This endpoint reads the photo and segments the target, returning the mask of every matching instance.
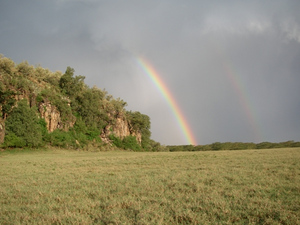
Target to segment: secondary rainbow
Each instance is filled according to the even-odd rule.
[[[246,115],[254,133],[255,137],[255,141],[259,142],[263,139],[260,131],[259,126],[255,117],[255,113],[253,107],[252,108],[250,99],[247,94],[246,89],[243,84],[243,83],[238,75],[233,68],[231,63],[224,61],[223,63],[223,67],[227,75],[227,76],[238,95],[241,104],[244,109]]]
[[[142,69],[152,81],[154,83],[169,105],[185,137],[189,144],[196,145],[196,141],[194,137],[193,133],[187,121],[171,93],[159,75],[153,67],[144,59],[140,57],[136,59],[139,65]]]
[[[218,60],[221,64],[220,64],[223,68],[223,70],[226,75],[232,86],[235,90],[239,99],[241,105],[245,112],[245,114],[251,127],[253,132],[253,136],[256,142],[259,142],[264,139],[257,119],[254,107],[251,103],[250,97],[245,86],[241,76],[234,67],[234,64],[227,55],[226,52],[220,43],[214,42],[215,46],[214,50]]]

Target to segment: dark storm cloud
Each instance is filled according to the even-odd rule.
[[[135,59],[141,56],[147,59],[156,69],[169,88],[189,122],[199,144],[210,143],[216,141],[272,141],[299,140],[300,122],[297,118],[300,111],[299,90],[300,78],[300,16],[298,12],[300,1],[191,1],[155,1],[139,1],[135,0],[125,1],[67,0],[45,1],[13,1],[0,2],[0,52],[18,62],[26,59],[32,64],[39,64],[52,70],[64,70],[68,66],[73,67],[77,74],[85,75],[88,84],[104,88],[115,97],[120,97],[128,102],[128,109],[140,111],[150,116],[152,125],[152,138],[164,144],[187,144],[168,105],[156,88],[138,66]],[[230,68],[231,74],[225,71],[226,66]]]

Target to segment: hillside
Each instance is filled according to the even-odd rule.
[[[10,59],[0,55],[0,144],[4,147],[38,147],[44,145],[57,146],[67,148],[88,148],[88,146],[100,147],[107,146],[114,146],[125,149],[154,151],[163,150],[163,147],[158,143],[150,139],[151,134],[150,129],[150,118],[146,115],[137,112],[127,111],[124,107],[128,104],[120,98],[116,99],[105,91],[95,87],[90,87],[84,83],[85,76],[75,75],[75,70],[68,66],[64,74],[59,71],[53,72],[39,66],[35,67],[25,62],[17,64]]]

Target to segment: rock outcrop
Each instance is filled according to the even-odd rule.
[[[1,117],[0,119],[0,144],[4,142],[5,132],[5,122]]]
[[[43,102],[39,103],[38,108],[41,118],[44,118],[47,124],[47,128],[48,132],[52,132],[57,129],[61,129],[65,131],[68,131],[70,127],[73,127],[76,121],[76,118],[72,115],[71,114],[69,119],[68,117],[68,121],[63,121],[61,117],[61,112],[57,109],[58,108],[50,103],[52,102],[47,101],[45,102]]]
[[[141,145],[142,140],[142,136],[141,132],[139,132],[131,131],[131,135],[136,137],[136,138],[139,144],[140,143]]]
[[[102,131],[101,136],[102,141],[108,143],[110,142],[109,135],[113,134],[114,135],[119,138],[122,139],[126,137],[131,135],[136,137],[137,141],[137,142],[141,144],[141,133],[136,132],[131,128],[130,124],[126,118],[122,113],[119,113],[116,117],[113,124],[110,124],[105,127]]]
[[[94,129],[95,125],[94,122],[97,121],[96,127],[101,128],[106,125],[100,132],[96,132],[97,134],[101,133],[100,137],[104,142],[111,143],[110,136],[112,134],[116,137],[123,139],[129,136],[135,136],[138,143],[142,142],[142,135],[140,131],[144,129],[144,124],[140,125],[140,121],[131,118],[125,108],[127,103],[120,99],[115,99],[104,90],[99,89],[95,87],[89,88],[84,82],[84,76],[74,76],[74,68],[68,67],[65,73],[57,72],[53,73],[49,70],[38,67],[31,66],[27,62],[23,62],[17,65],[11,60],[0,55],[0,93],[2,98],[0,98],[0,144],[3,143],[5,134],[5,122],[14,107],[17,107],[19,101],[26,99],[29,105],[35,112],[37,117],[45,119],[48,132],[52,132],[58,129],[67,131],[74,126],[77,118],[81,118],[84,122],[86,126]],[[84,133],[84,128],[79,135],[85,135],[90,138],[89,134]],[[6,110],[1,110],[4,105]]]
[[[57,106],[53,106],[50,102],[46,102],[46,103],[43,102],[39,104],[39,111],[42,119],[43,118],[44,118],[47,124],[47,128],[49,132],[52,132],[57,129],[62,129],[63,127],[61,122],[61,118],[60,113],[56,107]]]

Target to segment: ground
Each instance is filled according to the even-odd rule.
[[[300,224],[300,148],[287,148],[283,149],[195,152],[167,152],[161,153],[113,151],[109,152],[85,152],[54,149],[50,150],[6,151],[0,153],[0,224],[163,224],[296,224]]]

